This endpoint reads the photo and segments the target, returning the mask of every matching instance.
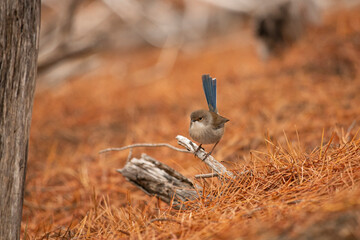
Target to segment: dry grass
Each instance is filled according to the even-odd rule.
[[[96,71],[68,82],[56,88],[37,92],[34,107],[22,229],[24,239],[233,239],[319,239],[360,238],[360,187],[360,150],[359,125],[355,122],[360,114],[360,8],[337,12],[326,17],[324,25],[311,30],[307,36],[294,46],[280,59],[262,63],[256,58],[252,39],[239,33],[211,40],[206,46],[199,46],[197,51],[181,53],[170,74],[155,73],[145,70],[154,63],[160,52],[150,49],[142,49],[134,53],[118,56],[111,54],[104,56],[102,67]],[[192,210],[177,211],[136,189],[114,170],[123,166],[127,156],[126,152],[99,156],[97,152],[107,147],[117,147],[140,142],[168,142],[176,145],[176,134],[187,135],[189,112],[206,106],[200,79],[202,73],[209,73],[219,79],[219,107],[221,114],[230,119],[225,135],[214,154],[215,158],[221,160],[239,176],[236,181],[221,186],[215,179],[201,182],[210,197],[191,203]],[[143,149],[134,151],[134,155],[145,152],[191,178],[196,174],[207,171],[200,161],[186,154],[176,153],[168,149]],[[249,174],[239,174],[245,170],[250,170]]]

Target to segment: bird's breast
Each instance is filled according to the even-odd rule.
[[[202,144],[211,144],[215,143],[220,140],[224,133],[224,128],[213,129],[211,125],[207,125],[207,126],[200,122],[196,121],[190,125],[190,127],[189,132],[191,137],[196,141]]]

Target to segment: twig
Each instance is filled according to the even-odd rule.
[[[207,154],[203,149],[199,149],[199,151],[196,151],[198,147],[197,144],[194,143],[185,137],[180,135],[179,135],[175,138],[178,140],[178,144],[186,148],[189,152],[193,153],[199,158],[220,176],[227,176],[231,178],[234,178],[234,174],[226,169],[226,167],[220,163],[212,156],[211,155],[207,156]]]
[[[126,163],[127,162],[129,162],[131,160],[133,149],[130,149]]]
[[[153,219],[149,221],[149,223],[153,223],[158,221],[161,222],[165,221],[174,222],[180,224],[182,223],[174,219],[164,218],[155,218],[157,219]]]
[[[217,173],[210,173],[206,174],[202,174],[196,175],[195,176],[196,179],[203,178],[208,178],[217,177],[220,175]]]
[[[130,233],[126,231],[119,229],[116,230],[128,236],[130,236]]]
[[[119,148],[109,148],[99,151],[99,155],[100,154],[112,151],[122,151],[128,149],[130,149],[138,147],[167,147],[174,150],[181,152],[187,153],[191,153],[190,151],[178,148],[166,143],[153,144],[151,143],[137,143],[139,144],[134,144],[126,146]]]
[[[96,39],[91,42],[83,42],[80,44],[74,44],[70,47],[67,45],[60,45],[53,51],[44,59],[43,60],[39,59],[38,70],[39,74],[47,70],[57,64],[65,60],[71,59],[78,58],[82,56],[86,56],[91,54],[97,51],[99,46],[103,43],[103,39],[98,38],[100,39]]]
[[[72,0],[68,5],[64,14],[63,20],[60,27],[60,38],[61,40],[59,45],[64,45],[68,43],[68,40],[71,34],[71,32],[73,28],[75,16],[75,14],[82,1],[83,0]]]
[[[265,207],[256,207],[258,208],[253,208],[255,209],[248,211],[247,213],[240,215],[243,217],[250,218],[254,215],[253,214],[257,212],[265,209]]]

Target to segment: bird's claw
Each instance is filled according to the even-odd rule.
[[[208,152],[202,160],[203,161],[204,161],[209,157],[207,156],[211,155],[211,152],[209,152],[209,154]]]
[[[201,143],[195,151],[194,154],[196,157],[196,154],[201,150],[199,149],[203,150],[205,149],[201,147],[203,146],[200,145],[202,145]]]

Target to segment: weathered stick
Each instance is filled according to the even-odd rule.
[[[204,178],[202,179],[208,178],[219,177],[219,174],[215,173],[209,173],[207,174],[203,174],[195,175],[195,178],[197,179]]]
[[[150,143],[137,143],[139,144],[134,144],[126,146],[119,148],[110,148],[104,149],[98,152],[100,153],[100,154],[112,151],[120,151],[124,150],[129,149],[140,147],[168,147],[168,148],[181,152],[190,153],[192,153],[187,150],[178,148],[166,143],[160,143],[156,144]]]
[[[212,169],[215,172],[219,174],[219,178],[221,176],[225,176],[229,177],[234,178],[234,177],[233,173],[232,173],[226,169],[226,167],[222,165],[222,164],[215,160],[215,158],[210,155],[206,157],[207,153],[202,149],[200,149],[196,153],[198,146],[187,138],[183,136],[179,135],[175,138],[178,140],[178,144],[184,147],[188,150],[193,153]]]
[[[185,209],[183,203],[187,201],[197,199],[199,195],[192,182],[187,178],[178,172],[166,165],[156,160],[145,154],[142,154],[141,158],[133,158],[129,160],[123,168],[116,170],[120,173],[129,181],[151,196],[155,196],[167,203],[172,205],[173,208],[178,209]]]

